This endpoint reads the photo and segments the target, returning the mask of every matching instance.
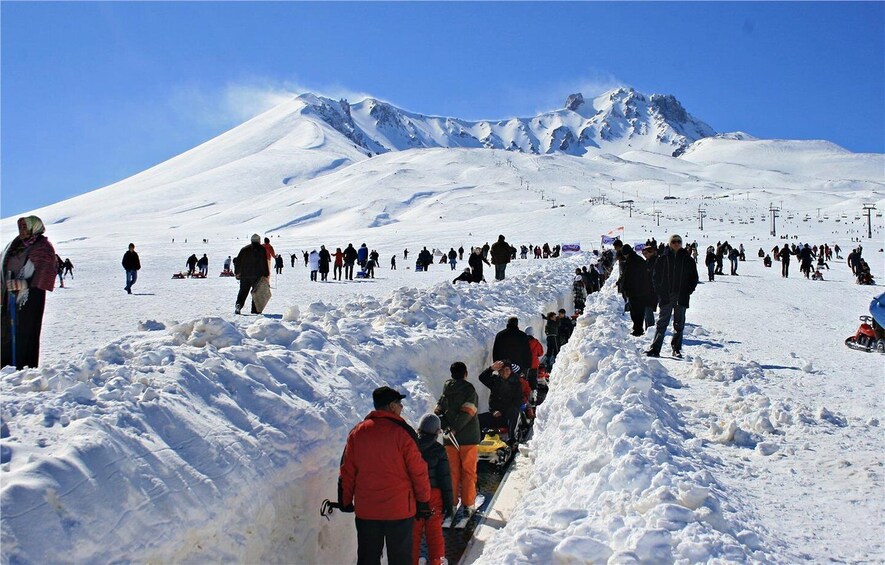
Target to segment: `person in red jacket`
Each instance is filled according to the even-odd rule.
[[[430,502],[431,492],[427,465],[418,446],[417,434],[400,415],[402,411],[402,401],[406,396],[385,385],[373,391],[374,410],[350,432],[341,462],[339,503],[342,511],[355,511],[358,546],[358,565],[378,564],[386,543],[389,565],[410,564],[412,559],[412,534],[414,518],[426,519],[431,516]]]
[[[528,337],[529,347],[531,354],[531,361],[530,366],[527,372],[527,379],[532,390],[536,390],[538,385],[538,368],[540,363],[540,359],[544,354],[544,348],[540,341],[534,337],[533,327],[527,327],[524,332]]]

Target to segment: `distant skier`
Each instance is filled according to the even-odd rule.
[[[393,255],[391,258],[390,269],[392,270],[396,270],[396,255]]]
[[[69,258],[66,258],[64,262],[65,270],[65,275],[70,275],[73,280],[73,270],[74,266]]]
[[[448,260],[451,267],[451,270],[456,270],[457,258],[457,252],[453,249],[455,248],[450,248],[450,251],[448,253]]]
[[[284,262],[283,258],[281,254],[278,254],[275,259],[275,271],[277,275],[283,274],[282,273],[282,271],[284,266]]]
[[[296,266],[296,262],[297,254],[295,253],[291,253],[293,254],[290,254],[291,267],[293,268]]]

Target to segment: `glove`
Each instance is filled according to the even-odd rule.
[[[429,502],[417,502],[416,509],[417,507],[416,518],[419,520],[425,520],[431,517],[433,513],[430,507]]]
[[[338,508],[341,512],[346,513],[353,513],[355,510],[353,503],[350,504],[346,506],[342,505],[338,506]]]

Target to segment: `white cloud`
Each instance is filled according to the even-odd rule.
[[[372,95],[356,91],[340,85],[332,85],[320,87],[307,86],[294,81],[284,81],[258,78],[246,81],[229,83],[220,88],[214,89],[193,85],[180,85],[171,93],[168,103],[172,110],[180,119],[203,127],[218,128],[232,127],[244,122],[294,97],[307,92],[334,99],[346,98],[352,102],[358,101]]]

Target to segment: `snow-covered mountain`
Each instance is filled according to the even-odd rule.
[[[417,219],[446,218],[445,228],[460,234],[497,221],[502,212],[525,214],[527,222],[555,204],[588,207],[604,199],[616,203],[629,194],[638,207],[654,208],[665,196],[702,197],[715,193],[800,188],[808,194],[819,191],[828,203],[833,192],[847,192],[852,208],[860,198],[879,202],[885,184],[882,154],[854,154],[826,141],[761,140],[744,133],[716,134],[710,127],[690,116],[673,96],[647,95],[621,88],[588,101],[580,94],[569,95],[564,108],[531,118],[477,122],[415,114],[371,98],[353,104],[303,93],[223,134],[143,172],[103,188],[35,211],[51,228],[58,241],[106,236],[128,240],[147,236],[158,239],[224,237],[255,232],[295,237],[312,235],[321,230],[361,231],[405,228]],[[474,205],[490,199],[497,201],[493,208]],[[2,227],[14,230],[13,218],[5,218]]]
[[[352,105],[345,100],[338,102],[308,94],[298,97],[307,104],[303,114],[319,117],[369,154],[420,148],[489,148],[535,154],[563,153],[577,156],[602,152],[616,153],[631,148],[678,156],[693,142],[716,133],[711,127],[690,115],[674,96],[654,94],[647,96],[632,89],[620,88],[606,93],[588,102],[581,93],[570,94],[562,108],[532,117],[493,121],[468,121],[455,118],[429,116],[405,111],[380,100],[369,98]]]

